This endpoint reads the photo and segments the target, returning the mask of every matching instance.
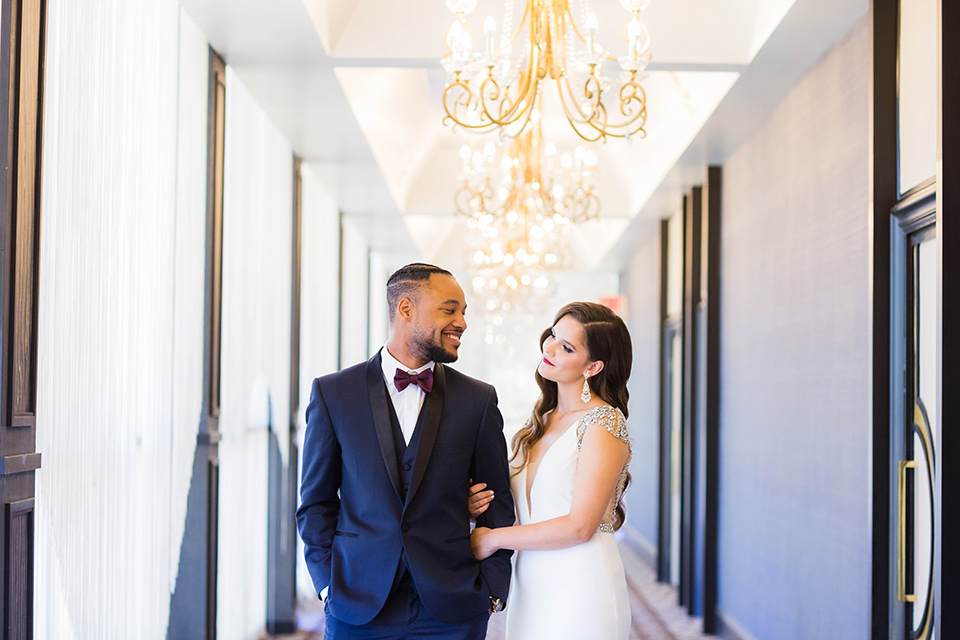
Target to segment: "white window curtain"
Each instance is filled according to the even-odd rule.
[[[301,166],[302,191],[301,260],[300,400],[297,415],[300,444],[305,426],[305,412],[314,378],[337,371],[339,297],[337,276],[339,267],[339,209],[320,181],[314,166],[304,162]],[[317,595],[304,561],[302,542],[298,535],[297,572],[297,593],[300,598],[316,600]]]
[[[256,637],[266,621],[266,594],[268,425],[274,428],[284,455],[288,450],[290,343],[293,156],[291,148],[231,68],[227,67],[224,190],[222,330],[220,441],[218,603],[218,635],[225,638]]]
[[[47,7],[38,365],[38,448],[44,459],[37,481],[35,636],[41,639],[163,637],[169,610],[174,502],[172,473],[175,442],[173,425],[181,412],[175,401],[175,368],[187,366],[176,359],[178,315],[190,310],[177,306],[178,204],[177,181],[179,7],[172,1],[133,3],[118,0],[50,1]]]

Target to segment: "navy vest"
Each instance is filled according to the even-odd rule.
[[[388,396],[387,404],[393,429],[394,440],[397,457],[397,464],[400,475],[401,499],[405,504],[407,493],[411,483],[420,438],[422,418],[425,413],[421,410],[412,436],[409,445],[405,442],[392,399]]]
[[[397,465],[400,475],[401,501],[405,503],[407,495],[412,479],[420,437],[422,420],[424,413],[421,409],[414,431],[409,444],[405,442],[396,411],[388,390],[384,388],[387,395],[387,405],[393,430],[394,441],[397,458]],[[409,576],[409,562],[405,548],[401,554],[400,560],[391,590],[391,594],[397,589],[400,582],[405,576]],[[416,586],[411,583],[413,590]]]

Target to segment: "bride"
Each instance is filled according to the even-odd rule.
[[[518,525],[494,529],[479,527],[472,534],[473,555],[482,560],[500,549],[517,550],[507,612],[507,640],[580,640],[592,638],[627,640],[630,626],[630,612],[622,563],[613,534],[623,523],[622,495],[630,479],[627,469],[631,454],[626,422],[628,392],[626,386],[632,363],[632,344],[624,322],[604,305],[577,301],[563,307],[541,338],[542,358],[535,377],[542,393],[529,420],[513,439],[511,488],[518,513]],[[493,496],[480,484],[471,487],[470,506],[473,518],[482,513]]]

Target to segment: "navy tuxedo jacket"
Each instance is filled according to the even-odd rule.
[[[502,420],[494,387],[437,363],[434,370],[434,388],[426,396],[418,422],[419,444],[405,501],[400,484],[404,473],[398,467],[390,402],[378,353],[368,361],[314,380],[306,416],[307,424],[302,457],[301,507],[297,511],[298,528],[305,547],[306,563],[318,593],[329,585],[328,612],[345,622],[359,626],[372,620],[385,604],[403,555],[422,603],[437,620],[453,623],[476,616],[489,609],[491,595],[507,600],[513,551],[501,550],[482,562],[472,556],[469,533],[468,488],[471,477],[486,482],[496,498],[478,521],[478,526],[498,527],[512,525],[515,518]]]

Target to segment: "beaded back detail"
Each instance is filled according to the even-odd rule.
[[[595,423],[603,426],[607,432],[627,444],[628,448],[628,457],[621,471],[617,485],[615,495],[608,510],[599,526],[599,531],[611,533],[615,531],[615,509],[620,500],[625,489],[629,462],[632,458],[632,444],[628,433],[626,416],[618,409],[608,405],[601,405],[590,410],[579,419],[577,427],[577,441],[578,451],[582,448],[583,435],[587,427]]]

